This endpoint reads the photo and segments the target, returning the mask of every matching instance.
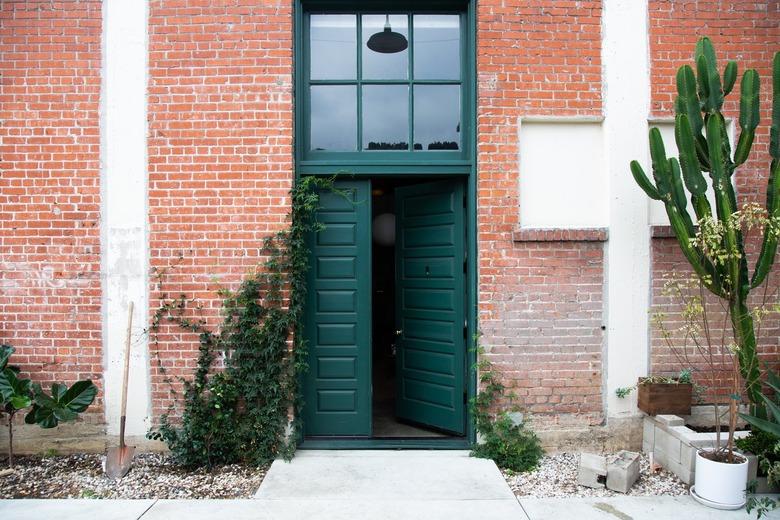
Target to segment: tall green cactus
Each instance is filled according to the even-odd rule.
[[[740,85],[739,124],[741,131],[733,155],[724,117],[721,112],[725,96],[731,92],[737,78],[737,64],[729,61],[720,80],[713,43],[707,38],[701,38],[697,44],[695,52],[695,70],[687,65],[680,67],[676,79],[678,94],[675,104],[675,138],[679,151],[679,159],[667,158],[660,132],[655,128],[651,129],[649,136],[654,184],[647,176],[637,161],[631,161],[630,168],[634,179],[650,198],[663,202],[673,230],[684,255],[708,290],[728,302],[741,371],[750,401],[755,404],[761,404],[761,386],[753,318],[747,305],[748,294],[765,281],[775,259],[778,237],[776,225],[765,225],[762,247],[750,278],[741,229],[733,223],[733,214],[739,210],[732,179],[735,170],[748,159],[759,122],[759,76],[755,70],[745,70]],[[780,219],[780,51],[774,55],[772,76],[773,96],[770,147],[771,162],[768,181],[766,209],[771,223]],[[721,259],[710,258],[694,238],[696,234],[695,222],[699,223],[716,217],[724,230],[720,247],[728,253]],[[715,197],[715,216],[706,195],[708,183],[702,172],[708,172]],[[695,216],[695,221],[687,209],[688,193]]]

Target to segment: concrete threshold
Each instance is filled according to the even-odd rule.
[[[269,470],[255,497],[274,518],[362,519],[397,520],[407,519],[452,520],[481,518],[485,520],[514,518],[520,520],[525,518],[523,511],[493,461],[470,457],[467,451],[308,450],[299,452],[292,462],[276,461]]]

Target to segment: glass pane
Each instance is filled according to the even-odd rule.
[[[356,85],[316,85],[311,87],[310,100],[310,144],[311,150],[318,151],[324,150],[333,151],[355,151],[357,147],[357,100]]]
[[[395,52],[379,52],[368,47],[368,41],[373,35],[377,35],[375,40],[379,46],[385,45],[385,51],[393,50],[387,46],[396,44],[400,47],[404,40],[408,43],[408,15],[389,15],[390,32],[385,31],[385,24],[387,20],[385,15],[362,15],[362,75],[364,79],[408,79],[408,48]],[[389,32],[403,35],[403,40],[397,36],[387,36]]]
[[[311,79],[356,79],[357,60],[356,15],[311,15],[310,24],[310,54],[311,68],[310,75]]]
[[[363,85],[362,125],[364,150],[408,150],[408,85]]]
[[[460,146],[460,85],[415,85],[414,90],[414,150],[458,150]]]
[[[460,79],[460,20],[458,15],[413,15],[414,41],[414,79]]]

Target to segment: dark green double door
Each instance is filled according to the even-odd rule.
[[[448,180],[395,187],[396,227],[395,259],[397,356],[396,379],[396,416],[400,419],[461,435],[465,434],[465,264],[464,191],[462,181]],[[309,354],[309,368],[304,383],[304,428],[307,436],[333,436],[370,437],[371,433],[371,312],[371,183],[367,180],[337,181],[336,186],[342,193],[322,193],[317,218],[326,228],[310,237],[312,257],[308,279],[307,314],[305,329]]]

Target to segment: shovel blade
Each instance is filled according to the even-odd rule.
[[[123,477],[130,471],[135,448],[131,446],[126,446],[122,447],[109,448],[106,458],[105,472],[111,479],[118,479]]]

